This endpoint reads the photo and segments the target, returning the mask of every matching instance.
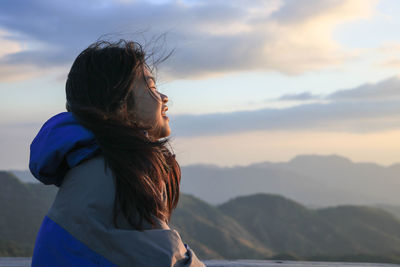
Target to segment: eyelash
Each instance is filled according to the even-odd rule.
[[[150,87],[148,88],[151,89],[152,93],[156,95],[155,97],[157,98],[161,97],[161,96],[159,92],[155,86]]]
[[[152,91],[158,94],[159,94],[159,93],[156,87],[155,86],[153,87],[149,87]]]

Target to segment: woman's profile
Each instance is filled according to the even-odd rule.
[[[77,56],[69,72],[66,84],[67,111],[50,118],[42,127],[32,143],[29,167],[34,176],[43,183],[59,186],[59,190],[52,206],[43,221],[37,237],[31,266],[204,266],[189,247],[183,243],[178,233],[170,228],[168,223],[179,199],[180,169],[175,157],[167,146],[168,142],[165,138],[170,135],[169,119],[166,114],[168,98],[157,90],[151,69],[146,63],[146,55],[138,43],[122,40],[118,42],[99,41],[91,45]]]

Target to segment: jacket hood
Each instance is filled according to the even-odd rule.
[[[32,142],[30,148],[30,155],[29,168],[34,177],[45,184],[52,184],[60,186],[65,175],[69,170],[83,161],[92,157],[100,153],[100,149],[92,132],[82,126],[74,117],[71,112],[63,112],[52,117],[44,124]]]

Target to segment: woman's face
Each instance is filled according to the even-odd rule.
[[[146,128],[149,136],[154,139],[159,139],[170,135],[169,118],[165,114],[168,109],[167,104],[168,100],[167,96],[157,91],[155,80],[150,71],[146,68],[144,68],[144,77],[138,81],[138,86],[134,89],[135,105],[134,107],[136,124],[140,127]]]

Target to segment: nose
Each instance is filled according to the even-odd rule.
[[[161,99],[162,99],[162,103],[166,104],[167,103],[169,99],[168,98],[165,94],[160,93]]]

